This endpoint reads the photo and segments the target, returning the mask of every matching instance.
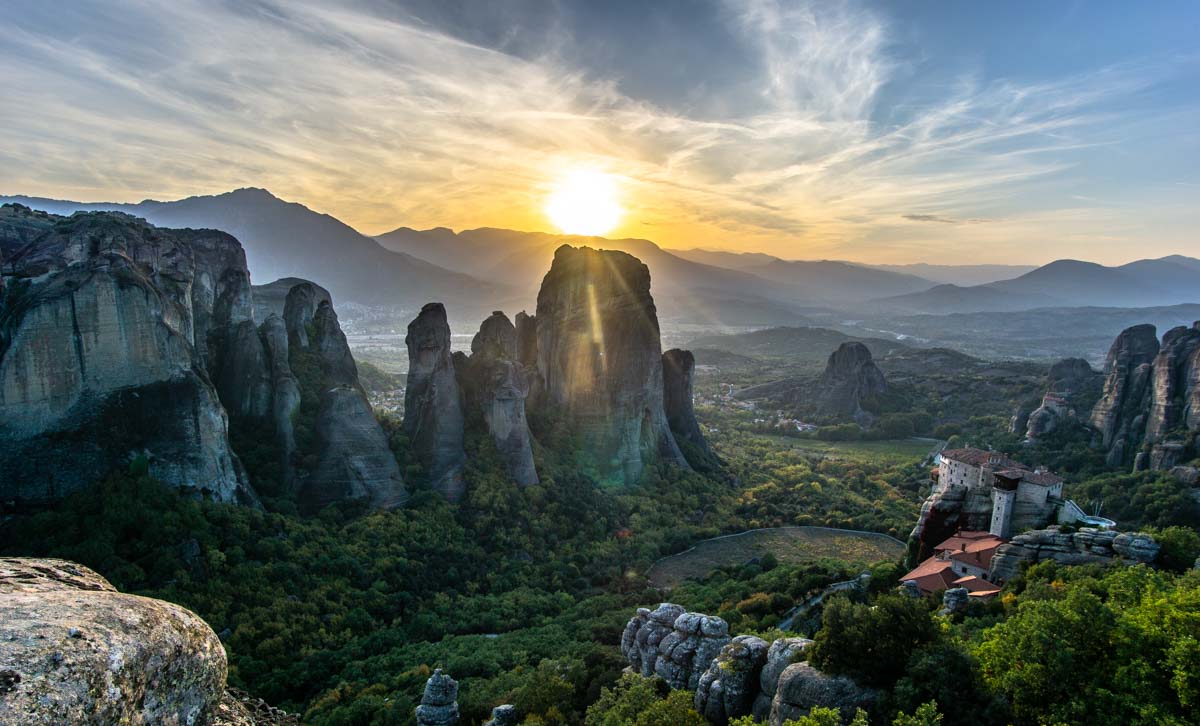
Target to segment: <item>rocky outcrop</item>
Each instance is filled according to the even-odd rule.
[[[732,642],[725,645],[699,680],[695,691],[694,704],[697,711],[711,723],[724,726],[731,720],[751,714],[754,700],[759,690],[759,678],[766,661],[769,646],[767,642],[755,636],[744,635],[735,637]]]
[[[272,378],[266,350],[258,329],[252,320],[246,319],[238,323],[226,339],[223,360],[216,375],[217,388],[220,398],[230,415],[256,419],[266,419],[270,417],[272,397]]]
[[[315,421],[317,465],[306,477],[302,487],[302,500],[307,507],[315,509],[332,502],[348,499],[366,499],[374,507],[391,508],[402,505],[409,498],[395,457],[358,380],[356,366],[332,306],[326,301],[321,301],[311,321],[313,338],[310,342],[320,359],[322,379],[319,410]]]
[[[533,458],[532,439],[526,418],[526,400],[530,391],[529,371],[518,361],[517,331],[504,313],[496,310],[482,325],[472,342],[472,355],[463,362],[462,371],[456,361],[455,368],[460,375],[467,404],[479,411],[510,477],[520,486],[536,484],[538,480]]]
[[[830,357],[819,384],[817,407],[824,413],[847,415],[858,417],[863,414],[863,403],[872,397],[886,393],[888,389],[885,378],[874,362],[869,349],[862,342],[850,341],[841,344]]]
[[[561,414],[583,437],[587,450],[594,453],[600,475],[631,483],[639,478],[646,464],[660,460],[684,467],[688,466],[668,425],[664,405],[662,358],[659,326],[647,266],[627,253],[564,245],[558,249],[539,292],[536,316],[538,368],[544,387],[544,405]]]
[[[296,722],[267,706],[268,719],[255,719],[248,698],[226,693],[226,656],[220,641],[205,622],[186,609],[164,601],[119,593],[106,580],[87,568],[62,560],[0,558],[0,661],[7,685],[0,697],[0,723],[145,724],[243,724]]]
[[[138,456],[147,459],[151,475],[171,485],[205,493],[217,500],[253,503],[256,498],[229,444],[227,414],[212,380],[228,367],[239,372],[231,380],[249,382],[242,393],[225,392],[234,408],[261,412],[260,371],[255,370],[256,351],[239,348],[239,331],[250,318],[249,281],[240,244],[227,234],[209,230],[165,230],[120,213],[78,214],[67,219],[7,204],[0,213],[0,238],[4,239],[4,293],[0,303],[0,436],[0,499],[24,501],[54,499],[89,484]]]
[[[457,703],[458,683],[447,675],[439,668],[427,681],[421,701],[415,711],[417,726],[456,726],[460,721],[459,707]]]
[[[409,325],[406,340],[409,358],[409,366],[405,402],[404,426],[414,453],[425,469],[433,487],[451,501],[459,501],[464,491],[463,467],[465,458],[463,446],[464,419],[459,389],[450,350],[450,331],[442,303],[428,303]]]
[[[932,549],[959,530],[974,531],[987,531],[990,527],[993,504],[990,487],[982,488],[972,488],[964,486],[949,486],[930,495],[923,504],[918,521],[910,535],[910,541],[917,543],[918,560],[923,559],[931,553]]]
[[[1106,357],[1104,369],[1105,381],[1102,396],[1093,409],[1090,418],[1091,425],[1098,430],[1101,445],[1106,451],[1109,465],[1116,466],[1131,460],[1144,435],[1149,393],[1153,376],[1153,363],[1160,349],[1154,325],[1138,325],[1125,330],[1116,338]]]
[[[840,709],[850,718],[858,707],[869,707],[877,697],[874,691],[859,687],[851,679],[828,676],[804,662],[804,653],[812,641],[802,638],[780,638],[769,645],[756,636],[729,637],[727,624],[721,619],[687,611],[678,605],[663,602],[653,611],[641,607],[622,633],[621,649],[632,670],[646,677],[660,676],[671,688],[694,690],[694,708],[712,723],[722,725],[747,715],[775,725],[807,714],[814,705]]]
[[[685,441],[705,453],[709,451],[708,446],[695,417],[693,406],[693,380],[695,361],[691,351],[672,349],[663,353],[664,406],[669,426],[678,441]]]
[[[879,695],[874,690],[861,687],[849,678],[828,675],[805,662],[788,666],[780,676],[777,690],[772,700],[771,709],[767,722],[768,726],[782,726],[787,722],[797,720],[807,715],[815,706],[840,710],[843,722],[849,722],[859,708],[868,709],[873,706]]]
[[[1121,533],[1090,528],[1081,528],[1075,532],[1065,532],[1055,525],[1041,530],[1033,530],[1018,535],[997,550],[991,561],[989,579],[994,582],[1004,582],[1019,574],[1023,562],[1034,563],[1050,558],[1064,565],[1124,563],[1128,564],[1149,563],[1154,561],[1161,547],[1152,537],[1143,533]]]
[[[652,612],[642,607],[628,623],[622,637],[622,650],[631,665],[645,677],[660,676],[673,689],[695,689],[702,675],[721,650],[731,639],[728,632],[728,624],[720,618],[685,611],[678,605],[664,603]]]

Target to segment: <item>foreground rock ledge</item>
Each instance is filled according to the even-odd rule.
[[[267,708],[267,718],[260,718],[246,706],[250,699],[231,697],[226,691],[227,656],[212,629],[194,613],[165,601],[119,593],[106,580],[88,568],[64,560],[0,558],[0,724],[255,724],[288,722],[288,717]]]

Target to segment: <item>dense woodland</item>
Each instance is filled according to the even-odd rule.
[[[764,426],[753,411],[709,405],[697,408],[720,463],[709,460],[695,472],[653,467],[634,488],[600,486],[589,476],[577,442],[560,422],[532,419],[541,484],[521,490],[511,485],[479,421],[468,421],[468,496],[461,505],[449,505],[425,486],[397,420],[383,420],[414,496],[399,511],[371,512],[348,505],[301,513],[280,477],[269,435],[234,421],[235,444],[265,502],[263,511],[186,498],[148,478],[142,461],[46,511],[14,514],[0,532],[0,552],[70,558],[95,568],[122,589],[178,602],[206,618],[230,652],[230,682],[319,724],[409,723],[431,669],[441,666],[461,682],[459,702],[467,722],[482,722],[496,703],[514,703],[529,724],[701,724],[688,694],[667,694],[658,683],[621,675],[620,632],[635,608],[667,600],[729,620],[733,632],[777,637],[782,615],[805,596],[864,570],[849,552],[844,560],[782,565],[773,558],[727,567],[663,593],[651,589],[646,573],[653,561],[708,537],[757,527],[808,524],[869,530],[905,539],[927,490],[928,458],[943,436],[953,444],[990,445],[1068,474],[1068,494],[1081,502],[1104,500],[1105,513],[1127,527],[1153,527],[1166,544],[1166,572],[1037,566],[1006,587],[1003,596],[951,620],[936,616],[937,602],[909,600],[892,593],[902,562],[873,565],[870,593],[832,598],[815,619],[792,626],[818,640],[812,659],[827,671],[848,674],[884,692],[877,713],[862,714],[856,724],[1026,724],[1100,722],[1117,713],[1123,723],[1186,723],[1200,696],[1200,573],[1186,572],[1200,549],[1196,503],[1187,487],[1162,473],[1119,474],[1106,471],[1083,428],[1059,430],[1032,449],[1023,447],[1003,416],[990,411],[953,421],[923,411],[917,395],[911,408],[894,412],[898,435],[928,434],[929,439],[782,435]],[[296,424],[302,456],[311,408],[300,359],[303,402]],[[815,712],[803,724],[837,724],[836,713]]]

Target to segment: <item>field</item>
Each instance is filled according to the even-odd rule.
[[[702,541],[687,551],[661,559],[653,565],[647,576],[655,587],[670,588],[688,578],[704,576],[715,568],[742,564],[771,552],[782,563],[799,563],[827,558],[866,563],[896,560],[903,556],[906,545],[890,537],[874,533],[829,529],[821,527],[800,526],[752,530]]]
[[[937,439],[916,437],[905,439],[895,439],[872,441],[826,441],[774,435],[765,436],[773,442],[785,445],[797,450],[830,458],[869,456],[876,459],[882,458],[892,463],[906,463],[923,459],[942,443]]]

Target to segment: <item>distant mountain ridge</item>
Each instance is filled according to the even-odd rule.
[[[1012,279],[976,286],[942,285],[926,291],[885,298],[877,302],[882,306],[914,312],[934,313],[991,311],[995,312],[1016,311],[1053,307],[1147,307],[1168,306],[1200,302],[1200,260],[1180,255],[1174,255],[1163,258],[1139,260],[1118,266],[1110,267],[1078,260],[1057,260]]]

